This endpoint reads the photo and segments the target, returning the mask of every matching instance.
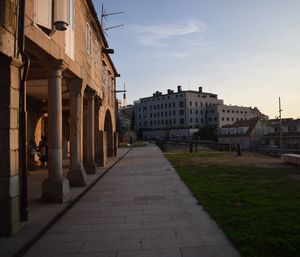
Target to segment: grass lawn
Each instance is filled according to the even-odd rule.
[[[183,180],[212,217],[219,225],[239,250],[242,256],[249,257],[293,257],[300,256],[300,168],[292,167],[282,164],[280,160],[269,157],[264,157],[253,154],[245,154],[241,157],[237,157],[234,153],[206,152],[199,153],[170,153],[166,155]]]

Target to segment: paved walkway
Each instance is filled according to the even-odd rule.
[[[25,257],[136,257],[239,257],[238,253],[215,223],[196,201],[170,164],[163,156],[159,149],[153,146],[134,148],[115,166],[64,216],[28,251]]]

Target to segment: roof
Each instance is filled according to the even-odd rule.
[[[146,97],[141,98],[138,100],[153,99],[151,98],[163,97],[172,95],[181,94],[191,93],[203,95],[215,97],[217,97],[217,94],[207,93],[208,92],[203,92],[188,90],[182,90],[178,92],[177,90],[176,93],[173,89],[172,91],[174,91],[170,93],[166,93],[164,94],[160,92],[162,94],[156,95],[154,95]]]
[[[254,119],[244,120],[240,120],[235,122],[235,123],[222,126],[222,128],[232,128],[247,127],[249,128],[246,133],[242,134],[219,134],[219,137],[245,137],[250,136],[252,132],[256,126],[259,120],[259,118],[252,118]]]
[[[232,124],[228,124],[221,127],[223,128],[232,128],[245,127],[249,127],[254,128],[258,122],[259,120],[259,118],[251,118],[253,119],[245,120],[239,120]]]

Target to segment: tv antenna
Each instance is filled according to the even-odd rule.
[[[108,16],[116,15],[125,13],[124,11],[116,12],[107,13],[106,8],[105,10],[104,6],[102,2],[101,15],[101,23],[100,21],[103,30],[106,35],[107,35],[106,31],[112,29],[124,26],[126,24],[121,24],[105,28],[104,23],[104,19],[107,23],[108,21]]]

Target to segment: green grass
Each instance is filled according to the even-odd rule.
[[[222,153],[195,153],[191,154],[183,153],[178,153],[174,154],[167,154],[166,156],[175,168],[183,180],[195,195],[198,200],[220,226],[239,250],[242,256],[249,257],[293,257],[300,256],[300,180],[293,179],[289,177],[289,173],[293,173],[300,174],[295,168],[284,167],[274,168],[265,168],[250,166],[245,166],[231,165],[227,163],[223,164],[215,164],[198,162],[192,161],[197,157],[213,157],[222,156]]]

